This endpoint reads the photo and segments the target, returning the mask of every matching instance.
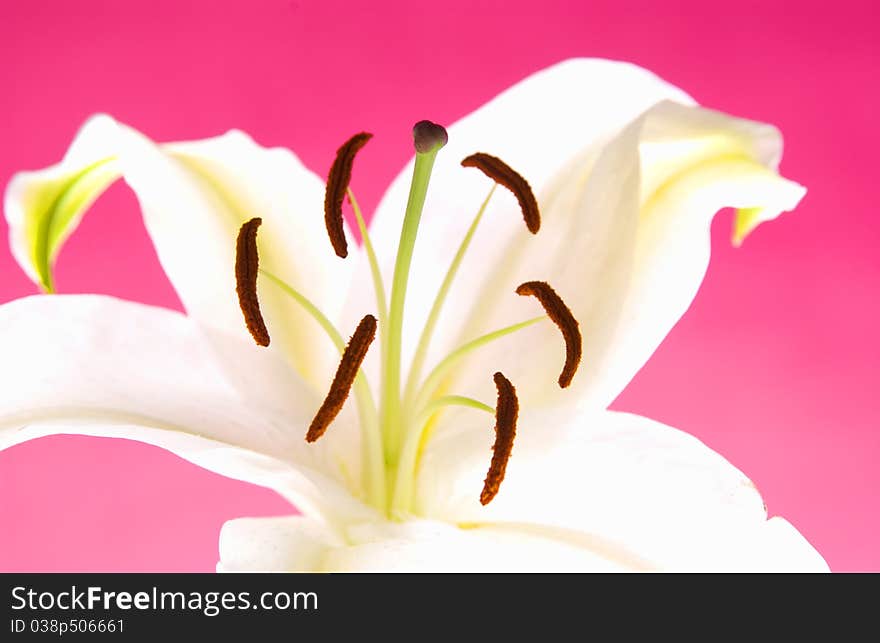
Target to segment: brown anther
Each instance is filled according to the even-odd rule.
[[[261,346],[268,346],[270,342],[270,337],[261,313],[257,292],[257,281],[259,266],[259,259],[256,240],[258,229],[262,222],[261,218],[253,218],[241,226],[237,239],[235,266],[236,288],[240,306],[248,329],[257,344]]]
[[[481,504],[486,505],[497,495],[501,483],[505,477],[506,467],[511,455],[515,436],[519,405],[515,389],[511,382],[500,372],[495,372],[494,377],[497,393],[495,435],[495,441],[493,447],[493,455],[480,497]]]
[[[475,153],[464,159],[460,164],[464,167],[476,167],[486,175],[512,192],[518,201],[527,227],[532,234],[536,234],[540,228],[540,213],[536,199],[528,182],[518,173],[500,159],[485,153]]]
[[[376,318],[371,315],[366,315],[359,324],[351,338],[344,352],[327,396],[315,416],[308,430],[306,437],[306,442],[313,442],[322,436],[340,411],[349,394],[356,376],[369,348],[375,337],[377,324]]]
[[[530,281],[522,284],[516,289],[516,293],[524,296],[531,295],[538,299],[549,317],[558,327],[564,339],[566,348],[566,360],[558,381],[560,387],[565,388],[569,386],[578,368],[582,354],[582,339],[578,322],[564,302],[549,284],[539,281]]]
[[[350,182],[354,159],[359,150],[372,138],[372,134],[362,132],[353,136],[338,149],[337,154],[329,173],[326,186],[324,207],[325,215],[325,223],[329,238],[336,254],[344,259],[348,254],[343,222],[342,204]]]

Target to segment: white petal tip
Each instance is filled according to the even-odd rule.
[[[805,187],[795,182],[777,177],[772,177],[772,188],[761,206],[753,207],[741,207],[736,211],[733,223],[732,238],[732,245],[739,248],[748,236],[762,223],[775,219],[784,212],[792,211],[799,203],[805,195],[807,191]]]

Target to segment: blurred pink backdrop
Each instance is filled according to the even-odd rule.
[[[88,114],[105,111],[160,140],[202,138],[239,126],[264,144],[290,146],[314,169],[324,175],[341,140],[365,128],[377,136],[359,158],[354,186],[369,211],[410,153],[409,127],[423,117],[449,124],[528,73],[571,56],[598,56],[635,61],[685,89],[705,105],[780,126],[787,140],[782,172],[810,188],[798,211],[760,229],[737,251],[729,246],[730,212],[715,219],[712,265],[694,305],[615,406],[647,415],[695,434],[748,474],[762,492],[771,513],[787,516],[837,570],[880,570],[880,452],[876,368],[880,358],[877,287],[880,237],[876,204],[868,201],[876,190],[878,17],[874,2],[555,2],[419,2],[154,0],[133,2],[5,0],[0,6],[0,179],[4,186],[14,171],[56,163]],[[274,493],[208,473],[160,450],[130,442],[56,436],[0,452],[0,571],[132,570],[205,571],[215,568],[219,527],[229,517],[287,513],[291,509]],[[130,192],[120,183],[98,202],[62,254],[57,267],[59,291],[105,293],[179,309],[180,304],[158,265]],[[8,254],[4,224],[0,241],[0,303],[36,292]]]

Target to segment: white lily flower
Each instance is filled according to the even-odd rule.
[[[805,189],[776,175],[782,142],[775,128],[699,108],[686,94],[636,66],[600,60],[570,60],[531,76],[449,128],[444,149],[436,126],[417,135],[418,155],[394,181],[377,210],[364,248],[350,242],[347,260],[334,255],[321,214],[326,185],[287,150],[262,148],[238,130],[204,141],[159,145],[105,115],[88,120],[60,165],[14,176],[4,200],[13,252],[23,269],[46,290],[52,290],[51,263],[91,202],[120,175],[136,193],[160,261],[188,314],[97,296],[33,296],[1,306],[0,449],[48,434],[70,433],[133,439],[157,445],[211,471],[274,489],[303,512],[295,517],[231,519],[221,530],[219,570],[828,570],[825,561],[786,520],[768,515],[757,490],[741,472],[692,436],[642,417],[606,410],[692,302],[709,262],[711,219],[721,207],[737,207],[734,242],[798,203]],[[496,156],[529,180],[542,217],[537,235],[527,230],[515,195],[459,161],[479,151]],[[259,307],[272,340],[268,349],[255,346],[243,323],[236,285],[254,323],[252,279],[259,279]],[[367,356],[338,417],[339,398],[323,402],[343,350],[350,380],[358,370],[357,348]],[[519,284],[550,283],[560,299],[554,316],[574,315],[575,324],[557,328],[547,292],[517,291]],[[238,232],[253,217],[260,217],[258,276],[250,254],[256,223]],[[378,338],[370,351],[370,332],[369,313],[378,316]],[[358,326],[349,351],[342,340]],[[348,180],[333,186],[341,200]]]

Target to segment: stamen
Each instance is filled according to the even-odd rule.
[[[450,406],[458,406],[480,410],[494,415],[495,409],[479,401],[469,397],[457,395],[448,395],[439,397],[428,403],[416,417],[420,419],[429,417],[439,409]]]
[[[349,394],[359,369],[366,355],[368,349],[375,337],[377,324],[376,318],[371,315],[366,315],[361,321],[351,338],[344,352],[327,396],[314,418],[308,430],[306,437],[306,442],[313,442],[322,436],[340,411]]]
[[[270,342],[270,337],[261,313],[257,292],[257,278],[259,270],[259,259],[256,241],[257,231],[262,222],[261,218],[253,218],[241,226],[237,239],[235,266],[236,288],[241,309],[248,329],[257,344],[261,346],[268,346]]]
[[[412,404],[414,395],[420,380],[422,370],[437,322],[457,273],[490,200],[499,184],[493,183],[488,195],[481,205],[457,251],[449,267],[437,294],[424,326],[411,364],[404,397],[404,402],[407,407]]]
[[[370,234],[358,203],[350,187],[347,191],[348,198],[354,212],[356,220],[367,255],[370,266],[378,310],[379,328],[383,337],[386,330],[384,321],[387,317],[387,308],[385,288],[374,247],[371,240]]]
[[[421,385],[417,394],[415,408],[420,408],[429,402],[431,397],[441,385],[444,377],[456,365],[463,359],[471,355],[480,348],[506,336],[548,319],[546,315],[541,316],[526,320],[483,335],[460,346],[453,351],[438,364],[433,369]]]
[[[507,464],[510,458],[515,436],[519,405],[515,389],[509,380],[501,372],[495,372],[494,377],[497,393],[495,436],[495,441],[493,447],[493,455],[480,497],[481,504],[486,505],[497,495],[500,485],[504,478]]]
[[[532,234],[536,234],[540,228],[540,214],[537,202],[530,186],[523,177],[504,162],[496,157],[483,153],[476,153],[464,159],[460,164],[464,167],[476,167],[486,175],[512,192],[518,201],[527,227]]]
[[[548,283],[539,281],[530,281],[522,284],[516,289],[516,293],[524,296],[531,295],[538,299],[549,317],[558,327],[563,336],[566,347],[566,360],[558,381],[560,387],[565,388],[569,386],[581,360],[582,352],[582,339],[578,322],[564,302]]]
[[[363,438],[363,465],[364,485],[371,503],[381,507],[387,500],[384,459],[382,449],[381,438],[376,407],[366,377],[360,372],[355,378],[352,389],[356,399]],[[261,269],[260,274],[270,280],[284,293],[290,297],[322,328],[342,356],[346,352],[346,342],[333,324],[310,300],[283,280],[271,273]]]
[[[325,223],[329,238],[336,254],[342,258],[347,257],[347,241],[344,233],[342,207],[343,201],[350,182],[354,159],[358,151],[372,138],[372,134],[362,132],[353,136],[338,149],[337,154],[329,173],[326,187],[324,208],[325,212]]]

